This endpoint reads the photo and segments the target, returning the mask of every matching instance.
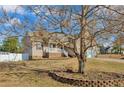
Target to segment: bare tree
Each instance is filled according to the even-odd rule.
[[[19,12],[21,7],[22,8],[25,6],[16,6],[18,7],[12,6],[11,7],[15,7],[15,9],[13,9],[12,13],[11,11],[7,11],[6,8],[5,9],[2,5],[0,8],[1,15],[0,16],[1,17],[0,20],[1,31],[0,32],[0,39],[1,37],[4,41],[5,38],[13,37],[17,38],[15,37],[20,38],[25,37],[25,34],[28,32],[33,30],[33,28],[34,30],[33,25],[36,25],[34,24],[30,25],[30,18],[27,17],[27,15],[24,15],[18,14],[18,10]],[[21,20],[18,18],[18,16],[22,17],[23,15],[23,20],[19,21]],[[25,48],[26,47],[21,47],[23,48],[21,52],[23,52],[23,51]]]
[[[96,47],[101,41],[108,41],[108,39],[114,35],[112,34],[120,33],[118,32],[122,31],[124,21],[120,19],[122,19],[124,14],[123,11],[123,7],[120,8],[116,6],[117,7],[111,6],[90,6],[84,5],[80,6],[28,6],[28,9],[37,15],[37,24],[49,31],[50,33],[47,39],[46,37],[45,40],[49,41],[50,40],[54,40],[56,43],[58,45],[65,48],[70,50],[73,51],[73,52],[77,58],[79,63],[78,72],[80,73],[84,73],[85,64],[86,60],[86,56],[88,49],[92,49]],[[9,31],[16,33],[17,36],[20,36],[20,34],[16,28],[18,27],[25,30],[23,31],[26,32],[26,29],[29,27],[25,27],[28,25],[28,20],[31,20],[27,18],[25,19],[27,19],[25,23],[19,24],[15,21],[13,27],[10,27],[8,31]],[[6,12],[4,9],[5,21],[4,19],[0,20],[1,23],[7,22],[11,22],[10,21],[11,18],[7,17]],[[1,33],[2,35],[5,33]],[[7,32],[7,33],[8,34],[10,32]]]
[[[55,35],[52,35],[58,33],[64,35],[62,39],[56,38],[55,40],[58,45],[63,46],[66,48],[67,48],[74,52],[78,60],[79,64],[78,72],[80,73],[84,73],[85,64],[86,60],[86,54],[88,49],[93,48],[100,42],[103,41],[104,38],[106,41],[115,34],[122,30],[122,26],[124,21],[118,19],[120,15],[124,15],[122,14],[124,13],[116,8],[113,9],[113,6],[87,6],[83,5],[81,6],[37,6],[29,7],[39,18],[39,24],[45,27],[48,31],[52,31],[52,33],[50,33],[50,37],[53,38],[53,36],[54,36],[55,39]]]

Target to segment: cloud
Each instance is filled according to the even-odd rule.
[[[18,14],[22,14],[22,16],[25,12],[23,7],[18,5],[2,5],[4,6],[0,6],[0,8],[2,8],[7,12],[17,12]]]
[[[13,25],[17,25],[21,24],[21,23],[20,19],[16,18],[12,18],[14,19],[11,19],[10,23]]]

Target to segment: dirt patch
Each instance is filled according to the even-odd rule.
[[[0,87],[22,87],[20,86],[25,87],[37,87],[46,86],[44,87],[49,86],[53,86],[51,87],[58,86],[68,86],[70,85],[63,84],[54,80],[50,77],[49,78],[48,73],[43,73],[43,72],[41,73],[33,71],[29,72],[22,72],[19,71],[15,72],[0,72]]]

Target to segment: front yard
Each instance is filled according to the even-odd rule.
[[[31,86],[55,87],[59,87],[63,86],[67,87],[68,86],[72,86],[70,85],[58,82],[54,80],[48,75],[48,71],[53,70],[57,71],[61,71],[69,69],[72,69],[73,71],[77,71],[78,63],[75,57],[71,59],[62,59],[50,60],[46,59],[42,60],[36,60],[24,62],[20,62],[6,63],[0,63],[0,86],[29,86],[33,87]],[[100,71],[111,72],[124,73],[124,63],[120,62],[110,62],[98,60],[92,59],[88,59],[88,62],[86,64],[86,72],[93,71]]]

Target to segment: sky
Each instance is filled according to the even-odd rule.
[[[6,5],[8,6],[4,5],[6,6],[0,6],[0,18],[2,21],[3,19],[8,21],[6,22],[7,21],[2,22],[4,23],[0,22],[0,34],[2,31],[2,36],[0,36],[1,41],[3,39],[5,38],[3,37],[9,36],[15,34],[10,32],[11,31],[7,31],[8,29],[12,27],[12,25],[19,24],[25,24],[25,22],[29,23],[23,26],[25,27],[21,28],[18,28],[17,26],[16,31],[20,33],[19,34],[23,35],[26,30],[29,32],[30,30],[33,31],[35,29],[36,25],[36,24],[39,20],[37,16],[31,11],[30,11],[28,7],[30,6],[23,6],[9,5],[10,6]],[[47,10],[46,10],[43,8],[41,8],[42,12],[41,16],[42,15],[47,15]],[[79,6],[72,6],[70,7],[75,7],[75,10],[73,10],[79,12],[80,8]],[[49,28],[49,27],[48,23],[44,21],[44,22],[43,26],[44,25]],[[3,10],[5,11],[6,15],[4,14]],[[62,7],[64,6],[60,6],[58,7]],[[8,20],[6,19],[9,18]],[[33,7],[35,7],[34,5]],[[3,35],[4,34],[6,35]]]
[[[35,14],[27,10],[25,6],[0,6],[0,10],[1,8],[0,13],[0,17],[3,18],[6,16],[4,15],[2,9],[6,12],[8,17],[10,17],[10,23],[13,24],[15,23],[13,22],[18,22],[19,24],[24,22],[25,20],[26,22],[26,18],[30,20],[28,20],[29,22],[29,24],[33,24],[35,22],[36,18]]]
[[[12,27],[12,25],[19,24],[25,24],[23,23],[27,22],[29,23],[24,26],[26,26],[24,30],[24,28],[20,28],[16,26],[16,31],[21,35],[23,35],[26,29],[29,31],[31,30],[27,28],[31,28],[32,27],[33,29],[33,24],[35,27],[35,23],[37,20],[37,18],[33,12],[29,11],[28,11],[26,6],[13,6],[9,5],[11,6],[0,6],[0,20],[1,18],[0,23],[0,33],[2,33],[2,35],[0,35],[0,43],[4,38],[5,37],[7,36],[5,35],[9,36],[15,34],[10,31],[6,31],[11,29],[8,29]],[[3,9],[5,11],[5,15],[3,11]],[[5,21],[1,22],[3,21],[1,20],[7,20]],[[7,19],[8,17],[8,21]]]
[[[2,41],[2,39],[3,41],[6,36],[8,36],[6,37],[13,35],[18,34],[20,35],[19,40],[20,42],[22,38],[21,36],[24,35],[26,31],[35,31],[35,27],[37,26],[37,22],[41,22],[40,21],[34,12],[32,12],[29,8],[29,6],[21,6],[13,5],[13,6],[11,5],[7,6],[3,5],[5,6],[0,6],[0,44]],[[79,12],[80,14],[80,8],[82,7],[76,6],[71,6],[69,7],[74,7],[73,13],[74,12]],[[47,11],[48,10],[44,10],[46,9],[42,7],[41,10],[42,8],[42,12],[41,16],[45,14],[45,15],[49,15]],[[44,24],[48,29],[49,27],[48,22],[45,22],[44,20]],[[15,27],[14,31],[12,27],[14,25]],[[11,31],[10,32],[10,27],[13,30]],[[62,7],[64,6],[60,6],[58,7]],[[27,23],[29,24],[25,24],[25,22]],[[16,33],[14,32],[16,29]],[[36,6],[31,6],[34,7]],[[4,13],[3,11],[4,9]],[[2,32],[2,36],[1,34]],[[58,18],[59,20],[59,17]],[[57,28],[57,25],[56,26]]]

